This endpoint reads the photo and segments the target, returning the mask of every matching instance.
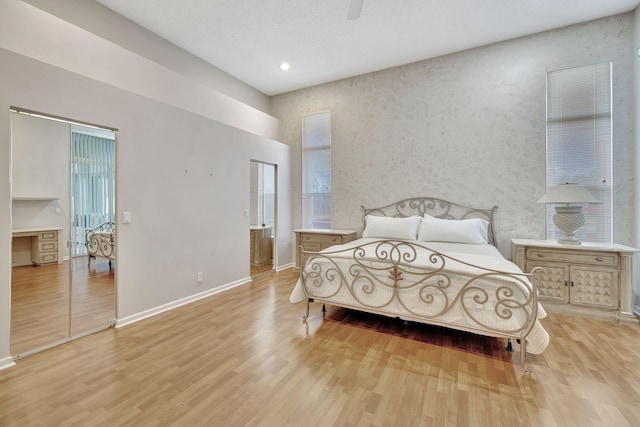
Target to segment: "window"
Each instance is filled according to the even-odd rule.
[[[576,238],[585,241],[607,243],[612,242],[612,107],[611,62],[549,72],[547,76],[547,138],[546,169],[547,191],[562,182],[579,183],[603,203],[584,205],[585,225],[576,232]],[[553,225],[552,218],[555,211],[554,206],[547,206],[547,239],[556,239],[564,234]]]
[[[314,229],[331,229],[331,116],[329,111],[303,117],[302,136],[302,227]]]

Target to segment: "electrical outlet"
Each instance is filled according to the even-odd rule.
[[[203,280],[203,272],[198,272],[197,275],[197,282],[202,282]]]

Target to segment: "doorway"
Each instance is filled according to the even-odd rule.
[[[276,224],[276,165],[258,161],[251,159],[250,165],[250,275],[253,277],[274,269]]]
[[[12,192],[11,354],[17,359],[111,326],[115,323],[115,268],[115,227],[99,228],[104,224],[113,224],[115,217],[115,154],[116,130],[92,126],[12,108],[11,112],[12,174]],[[99,252],[89,264],[89,246],[86,239],[93,231],[109,237],[113,253],[105,257]]]

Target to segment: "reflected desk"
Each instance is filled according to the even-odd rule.
[[[62,236],[61,232],[62,228],[56,227],[49,227],[47,228],[17,229],[12,230],[12,267],[28,265],[39,265],[53,263],[61,263],[63,257],[60,256],[60,251],[62,247],[60,240]]]

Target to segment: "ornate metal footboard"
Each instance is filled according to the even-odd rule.
[[[109,266],[111,269],[111,262],[115,257],[115,226],[114,222],[106,222],[93,229],[89,229],[85,231],[86,244],[88,256],[88,265],[90,266],[91,259],[97,256],[103,257],[109,259]]]
[[[430,324],[496,337],[514,338],[520,340],[520,358],[523,369],[526,354],[527,338],[537,322],[538,310],[537,289],[537,272],[526,274],[517,269],[510,271],[480,266],[433,250],[417,242],[383,240],[366,243],[345,249],[319,253],[302,251],[301,284],[307,300],[306,320],[309,314],[309,303],[315,301]],[[503,261],[508,268],[511,264],[502,259],[495,259],[499,267]]]

